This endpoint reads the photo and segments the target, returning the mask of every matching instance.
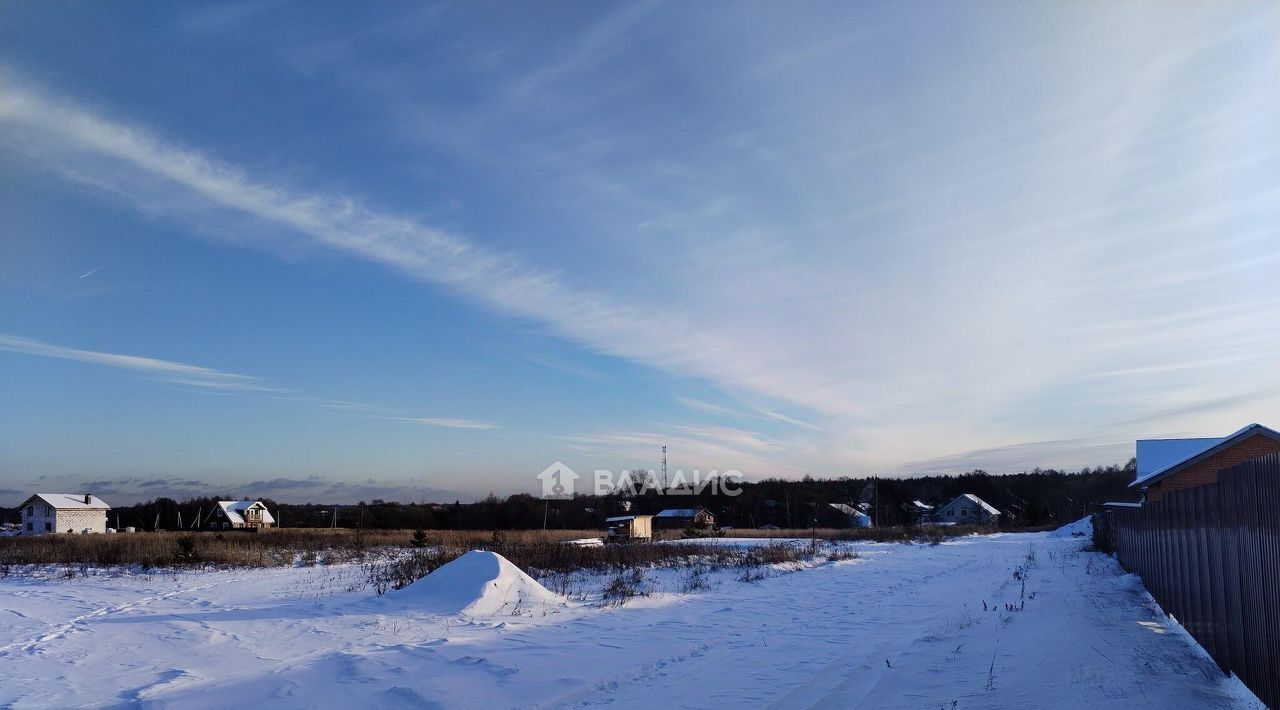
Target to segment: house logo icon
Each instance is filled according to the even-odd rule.
[[[571,499],[574,493],[575,483],[580,477],[577,473],[559,461],[556,461],[541,472],[537,477],[541,483],[542,499]]]

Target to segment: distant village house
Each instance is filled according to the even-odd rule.
[[[655,528],[662,529],[686,529],[690,528],[709,529],[714,527],[715,523],[714,515],[704,508],[683,508],[681,509],[665,509],[655,515],[653,520]]]
[[[38,493],[33,495],[21,505],[22,520],[20,526],[22,535],[36,535],[56,533],[105,533],[107,529],[107,516],[110,506],[101,499],[90,494]]]
[[[868,528],[872,526],[872,521],[868,513],[858,507],[842,503],[832,503],[819,507],[817,515],[817,526],[827,528]]]
[[[914,500],[907,503],[902,503],[901,508],[906,515],[909,524],[914,526],[933,521],[935,513],[935,507],[919,500]]]
[[[940,507],[936,515],[936,521],[942,523],[977,525],[993,525],[997,523],[1000,515],[998,510],[973,494],[962,494],[948,504]]]
[[[247,529],[256,530],[275,526],[276,521],[261,501],[219,501],[208,523],[210,529]]]

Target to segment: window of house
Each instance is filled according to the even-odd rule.
[[[26,524],[27,528],[26,526],[27,531],[32,531],[34,530],[33,523],[29,520]]]
[[[28,506],[27,509],[27,515],[29,516],[33,516],[34,514],[34,506]]]
[[[51,532],[52,530],[52,522],[46,522],[45,525],[45,531],[47,532]]]

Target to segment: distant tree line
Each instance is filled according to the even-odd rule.
[[[941,506],[963,493],[973,493],[1000,511],[1002,528],[1021,528],[1068,522],[1084,516],[1102,502],[1135,498],[1127,486],[1135,478],[1135,461],[1073,472],[1037,469],[1019,474],[995,475],[979,470],[959,475],[935,475],[906,478],[770,479],[739,484],[742,493],[732,497],[707,491],[696,494],[662,495],[653,490],[639,496],[627,491],[605,496],[577,495],[570,499],[546,501],[525,493],[500,498],[492,494],[474,503],[400,503],[376,499],[355,504],[291,504],[262,499],[282,527],[335,527],[377,529],[454,529],[458,530],[599,529],[605,517],[626,514],[653,514],[665,508],[706,508],[716,515],[717,525],[747,528],[769,524],[784,528],[808,528],[818,509],[830,503],[864,504],[877,526],[910,524],[909,504],[915,501]],[[108,519],[109,527],[172,530],[210,527],[206,524],[218,501],[230,498],[206,497],[180,501],[163,497],[133,506],[113,508]],[[4,521],[17,522],[18,509],[0,509]]]

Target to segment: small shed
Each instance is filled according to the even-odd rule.
[[[605,523],[608,531],[607,540],[618,542],[637,540],[652,540],[653,516],[649,515],[626,515],[606,518]]]

